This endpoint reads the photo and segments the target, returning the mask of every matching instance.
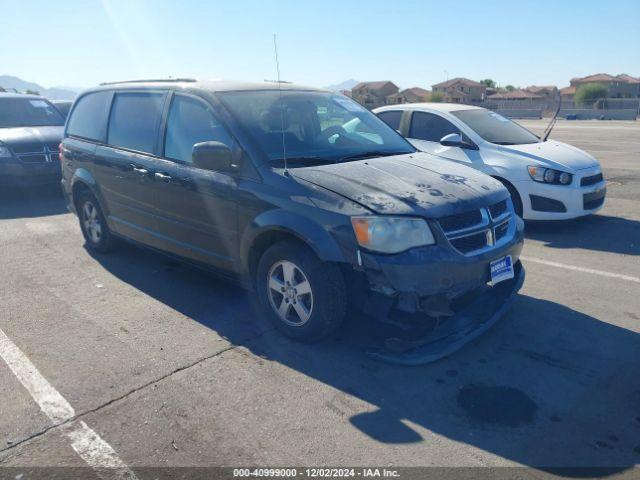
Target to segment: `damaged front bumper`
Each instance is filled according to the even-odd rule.
[[[422,365],[436,361],[453,353],[486,331],[502,317],[510,307],[523,284],[526,272],[519,261],[514,267],[514,278],[500,283],[492,287],[487,286],[470,301],[456,310],[454,315],[441,320],[429,334],[420,339],[404,340],[396,338],[388,338],[382,346],[369,349],[366,353],[374,358],[390,363],[405,365]]]
[[[517,227],[513,237],[509,242],[498,247],[469,256],[462,255],[443,242],[438,245],[410,250],[402,254],[386,256],[367,253],[362,254],[361,298],[358,303],[366,314],[391,327],[394,331],[386,332],[382,341],[375,341],[376,347],[369,349],[368,354],[375,358],[392,363],[407,365],[418,365],[433,362],[452,353],[487,330],[505,313],[523,284],[525,273],[519,259],[523,244],[524,235],[522,222],[518,218]],[[514,265],[514,278],[490,286],[490,262],[510,255]]]

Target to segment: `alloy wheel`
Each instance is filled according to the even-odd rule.
[[[98,211],[91,201],[86,201],[83,206],[82,213],[83,225],[88,236],[94,244],[98,244],[102,236],[102,227],[98,213]]]
[[[269,271],[267,288],[270,305],[281,320],[291,326],[301,326],[308,322],[313,310],[313,294],[310,283],[302,270],[292,262],[287,260],[283,260],[275,263]]]

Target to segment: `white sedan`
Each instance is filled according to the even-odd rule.
[[[408,139],[418,149],[452,161],[470,166],[500,180],[511,192],[516,212],[526,220],[555,220],[575,218],[597,212],[604,204],[606,188],[599,162],[591,155],[575,147],[553,140],[544,141],[520,125],[494,112],[483,108],[466,105],[438,103],[423,103],[386,106],[373,110],[381,119]]]

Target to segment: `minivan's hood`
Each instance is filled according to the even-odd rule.
[[[470,168],[440,159],[430,154],[417,152],[412,154],[368,159],[364,160],[310,167],[290,169],[291,175],[339,194],[377,213],[388,214],[416,215],[435,218],[462,212],[496,203],[508,197],[508,193],[501,183],[488,176]]]
[[[59,143],[62,139],[64,128],[63,126],[39,126],[35,127],[24,127],[0,128],[0,142],[12,147],[18,147],[24,145],[38,143]]]
[[[547,140],[549,141],[536,143],[519,145],[499,146],[496,148],[501,152],[506,153],[519,154],[538,163],[543,166],[571,172],[582,169],[591,168],[599,165],[598,161],[593,157],[587,153],[573,146],[554,140]]]

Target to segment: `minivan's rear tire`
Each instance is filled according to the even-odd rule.
[[[271,321],[286,336],[300,341],[313,342],[322,339],[338,328],[344,318],[347,306],[346,289],[343,275],[337,266],[323,262],[310,249],[299,242],[291,240],[283,240],[271,246],[261,257],[256,271],[256,286],[261,304]]]
[[[101,253],[107,253],[114,249],[116,241],[109,229],[102,211],[99,204],[94,195],[87,191],[83,191],[79,196],[76,202],[77,209],[81,230],[85,239],[87,248],[90,250]]]

